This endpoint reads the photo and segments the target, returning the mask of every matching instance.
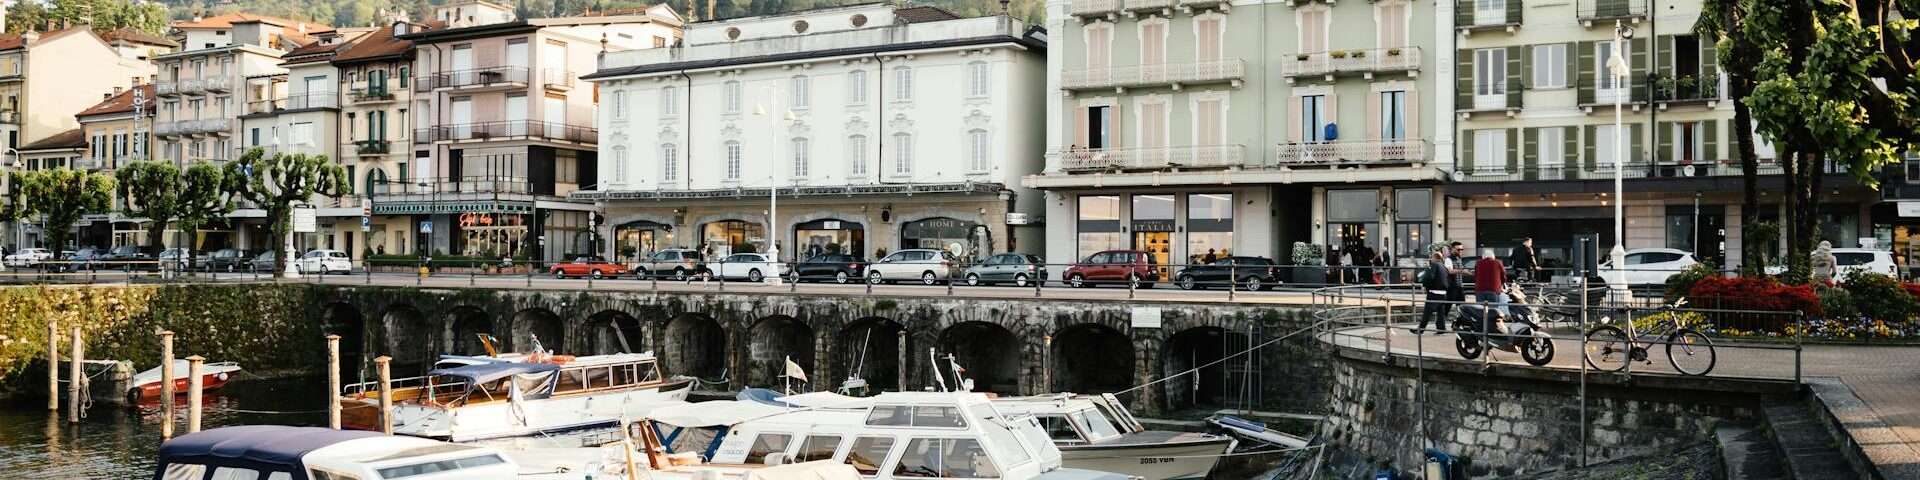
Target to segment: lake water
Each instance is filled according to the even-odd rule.
[[[102,404],[91,409],[79,425],[66,423],[64,407],[58,414],[45,410],[44,398],[31,402],[0,405],[0,470],[0,477],[30,479],[115,479],[150,478],[161,438],[158,404],[136,409]],[[249,424],[325,425],[326,382],[324,377],[261,379],[242,372],[237,379],[204,397],[203,428]],[[175,435],[185,433],[186,411],[183,396],[177,405]]]

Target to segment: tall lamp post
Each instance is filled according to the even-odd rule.
[[[776,263],[780,262],[778,242],[777,214],[777,199],[778,177],[778,166],[777,146],[779,142],[778,121],[783,120],[790,122],[796,120],[795,114],[789,109],[783,110],[777,107],[770,108],[765,104],[755,106],[755,115],[767,118],[769,135],[773,139],[768,148],[770,160],[769,200],[770,204],[766,229],[768,247],[767,254],[770,261]],[[774,273],[764,278],[769,285],[781,285],[782,275],[777,268]],[[767,87],[768,102],[777,106],[779,90],[774,87]],[[771,112],[780,111],[785,112],[777,117]]]
[[[1624,163],[1627,157],[1623,116],[1624,92],[1630,92],[1629,78],[1631,74],[1631,68],[1626,58],[1622,53],[1625,42],[1633,37],[1634,32],[1632,28],[1616,20],[1612,50],[1607,63],[1608,71],[1614,78],[1615,129],[1613,133],[1615,146],[1614,155],[1614,225],[1615,243],[1610,253],[1613,275],[1608,280],[1609,287],[1617,296],[1627,291],[1627,286],[1624,268],[1626,252],[1624,245]]]

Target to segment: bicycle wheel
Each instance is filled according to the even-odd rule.
[[[1625,333],[1617,327],[1603,325],[1595,328],[1587,333],[1584,357],[1590,367],[1602,371],[1621,371],[1631,359],[1632,343]]]
[[[1688,329],[1680,329],[1667,337],[1666,351],[1670,362],[1676,370],[1684,374],[1698,376],[1705,375],[1715,367],[1717,360],[1715,350],[1709,338],[1698,332]]]

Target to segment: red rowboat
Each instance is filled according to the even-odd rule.
[[[157,401],[161,395],[161,367],[155,367],[134,376],[128,394],[129,402],[144,402]],[[218,389],[231,379],[231,374],[242,369],[236,362],[217,362],[202,365],[202,383],[203,391]],[[189,361],[176,358],[173,368],[174,393],[178,396],[186,396],[189,385]]]

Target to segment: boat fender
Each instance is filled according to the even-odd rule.
[[[224,372],[215,374],[215,378],[219,381],[223,382],[228,380],[228,374]]]

